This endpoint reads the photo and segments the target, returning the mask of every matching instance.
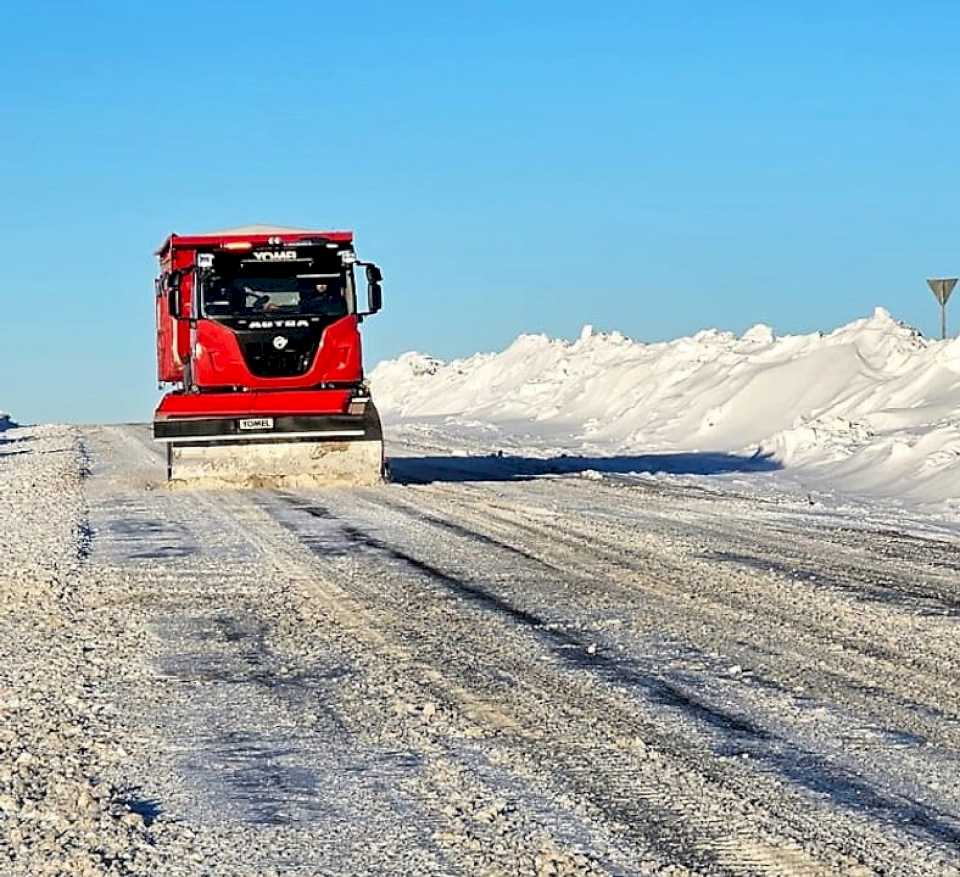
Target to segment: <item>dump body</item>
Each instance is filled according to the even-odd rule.
[[[158,380],[175,386],[156,407],[153,436],[167,446],[168,477],[172,482],[199,485],[288,486],[318,483],[372,484],[383,476],[383,444],[379,418],[364,382],[360,328],[363,318],[380,309],[380,272],[375,265],[356,259],[352,233],[254,226],[201,235],[169,237],[158,252],[160,271],[156,286]],[[366,268],[367,309],[359,307],[356,267]]]

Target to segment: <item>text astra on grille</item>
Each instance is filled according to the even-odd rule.
[[[295,320],[291,319],[289,320],[280,320],[250,321],[248,328],[253,329],[288,328],[309,327],[309,320],[301,319]]]

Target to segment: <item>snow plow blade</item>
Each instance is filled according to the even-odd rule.
[[[369,403],[362,417],[333,416],[264,418],[264,431],[253,434],[239,431],[237,419],[155,423],[155,436],[167,444],[167,476],[170,487],[205,488],[292,488],[326,486],[365,486],[380,483],[384,477],[384,452],[380,419],[373,405]]]

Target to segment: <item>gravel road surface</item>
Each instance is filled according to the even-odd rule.
[[[168,491],[161,460],[145,426],[15,429],[0,435],[0,874],[295,875],[960,875],[960,690],[958,545],[778,497],[748,497],[684,482],[526,474],[507,458],[450,458],[442,447],[392,446],[393,484],[352,491]]]

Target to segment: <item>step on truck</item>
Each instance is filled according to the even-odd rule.
[[[360,323],[382,307],[381,271],[375,264],[357,259],[352,232],[308,230],[256,225],[197,235],[170,235],[157,252],[161,268],[156,283],[158,377],[161,387],[173,385],[156,408],[153,426],[155,440],[166,445],[167,479],[175,486],[289,487],[334,484],[368,485],[384,478],[382,425],[363,376]]]

